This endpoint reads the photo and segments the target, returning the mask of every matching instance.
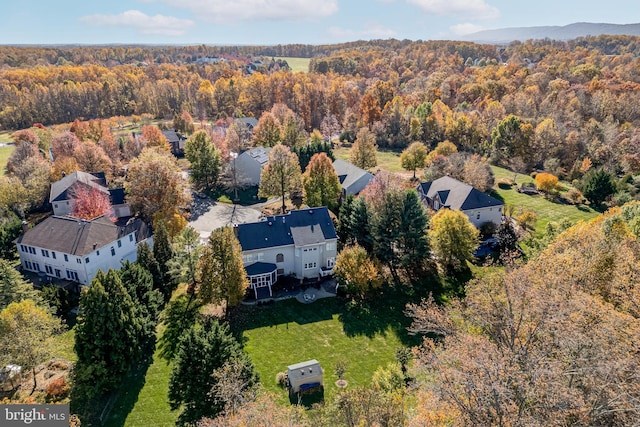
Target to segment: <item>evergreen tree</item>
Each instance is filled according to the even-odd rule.
[[[354,200],[350,222],[352,235],[356,243],[363,248],[370,254],[373,252],[374,242],[371,230],[369,207],[363,197],[359,197]]]
[[[142,243],[138,245],[136,262],[151,274],[153,281],[153,288],[160,291],[164,297],[165,292],[163,292],[164,286],[163,275],[159,265],[150,247],[147,243]]]
[[[17,254],[15,245],[13,242],[22,232],[22,222],[16,214],[7,208],[0,206],[0,258],[9,259],[15,259]]]
[[[175,255],[170,264],[170,272],[175,283],[186,283],[188,287],[186,292],[193,294],[197,286],[196,274],[197,270],[197,265],[202,249],[200,242],[200,235],[193,227],[186,227],[174,240],[174,251]]]
[[[170,301],[165,309],[162,313],[162,320],[164,328],[162,335],[159,340],[158,345],[161,357],[168,361],[173,360],[176,354],[180,340],[185,334],[196,322],[201,305],[197,303],[192,302],[192,295],[181,294]]]
[[[506,221],[499,225],[495,232],[494,236],[497,242],[497,250],[500,255],[507,254],[514,252],[517,248],[518,238],[511,221]]]
[[[198,281],[200,285],[198,292],[199,299],[205,303],[218,303],[224,301],[227,307],[238,305],[244,296],[249,284],[243,264],[240,244],[235,236],[231,227],[223,227],[215,230],[211,233],[208,244],[204,249],[198,264]]]
[[[133,301],[137,312],[136,315],[142,322],[142,328],[139,341],[145,349],[152,349],[155,342],[155,335],[158,317],[163,301],[163,295],[157,290],[153,289],[153,278],[149,272],[137,263],[131,263],[127,260],[118,272],[122,282]]]
[[[355,244],[355,239],[352,228],[351,219],[354,209],[354,196],[350,194],[343,199],[339,210],[337,227],[336,231],[339,239],[340,251],[343,247]]]
[[[33,285],[25,280],[23,276],[11,265],[11,263],[3,259],[0,259],[0,311],[13,302],[17,302],[28,299],[39,300],[38,292],[34,290]]]
[[[74,370],[74,388],[73,393],[79,402],[98,396],[115,388],[120,382],[133,363],[141,357],[141,346],[139,339],[144,328],[134,302],[122,282],[118,273],[112,270],[105,273],[100,270],[91,283],[83,292],[80,302],[80,314],[76,328],[74,349],[78,358]]]
[[[217,383],[218,377],[213,375],[214,371],[234,359],[238,359],[243,370],[240,375],[244,380],[246,387],[251,387],[259,381],[253,366],[245,353],[230,332],[228,326],[209,318],[200,323],[196,323],[184,336],[180,342],[173,366],[169,384],[169,402],[172,410],[183,409],[178,419],[178,425],[192,425],[204,417],[216,417],[224,408],[225,402],[215,393],[210,393]]]
[[[401,192],[397,191],[389,191],[384,194],[382,203],[378,205],[372,215],[371,228],[371,232],[374,242],[374,254],[380,261],[388,266],[393,274],[395,274],[395,268],[398,262],[399,255],[396,243],[400,236],[402,221],[401,213],[403,208],[403,196]]]
[[[610,196],[615,193],[615,187],[613,183],[611,174],[602,169],[591,172],[585,176],[585,182],[583,194],[588,201],[594,206],[598,206]]]
[[[429,248],[427,235],[428,225],[428,217],[416,191],[414,189],[410,189],[405,192],[401,213],[401,225],[399,231],[399,237],[397,246],[400,254],[400,264],[410,272],[421,265],[423,261],[429,257]]]
[[[153,255],[158,264],[162,277],[162,288],[160,289],[163,294],[165,301],[169,300],[172,292],[175,288],[173,278],[170,272],[170,262],[174,256],[174,252],[166,226],[162,221],[156,221],[156,226],[154,232],[154,238]]]

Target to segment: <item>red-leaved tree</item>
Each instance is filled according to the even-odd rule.
[[[102,215],[112,217],[112,207],[108,194],[101,191],[99,189],[82,185],[75,188],[72,193],[71,199],[73,202],[73,207],[71,212],[71,216],[82,219],[91,220]]]

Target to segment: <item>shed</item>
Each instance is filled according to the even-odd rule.
[[[318,361],[314,359],[288,366],[288,376],[290,387],[290,392],[296,393],[311,388],[323,386],[323,370]]]

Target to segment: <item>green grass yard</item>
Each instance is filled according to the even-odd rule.
[[[406,170],[401,167],[400,160],[400,152],[388,150],[378,150],[376,158],[377,160],[377,165],[374,169],[379,169],[394,172],[406,172]],[[346,147],[342,147],[334,149],[334,157],[349,161],[349,156],[350,148]],[[421,170],[416,172],[420,174]]]
[[[517,184],[509,188],[502,188],[496,184],[493,195],[502,200],[506,205],[510,205],[516,207],[516,214],[520,208],[533,211],[537,216],[537,221],[535,230],[536,234],[541,235],[544,231],[548,223],[552,221],[558,222],[565,218],[574,224],[582,220],[587,221],[599,215],[600,213],[585,205],[578,206],[567,204],[553,202],[547,199],[542,195],[528,195],[516,192],[516,188],[521,184],[527,182],[533,182],[533,180],[529,175],[518,174],[516,177]],[[505,178],[513,180],[515,174],[507,169],[491,166],[496,179]],[[567,186],[567,184],[561,183],[562,185]]]
[[[0,176],[4,175],[5,173],[6,165],[9,157],[13,151],[14,150],[14,146],[12,145],[8,145],[10,146],[4,146],[0,147]]]
[[[369,384],[373,373],[377,368],[395,360],[395,350],[404,344],[415,344],[408,335],[405,328],[409,325],[409,319],[403,315],[405,300],[392,297],[380,299],[386,304],[353,305],[341,298],[322,299],[308,305],[302,304],[295,299],[280,301],[268,306],[242,307],[232,323],[234,330],[241,335],[246,350],[258,370],[263,388],[280,396],[280,403],[289,403],[287,392],[276,384],[275,377],[278,372],[285,371],[288,365],[312,359],[318,360],[324,370],[324,393],[325,400],[336,394],[339,389],[335,384],[337,378],[334,374],[336,364],[340,359],[348,362],[345,377],[350,387]]]
[[[290,57],[277,57],[274,59],[281,59],[286,61],[291,69],[293,73],[301,72],[305,73],[309,71],[310,58]]]

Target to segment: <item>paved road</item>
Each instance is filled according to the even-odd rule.
[[[191,218],[188,224],[200,233],[202,239],[206,240],[212,231],[220,227],[243,223],[259,221],[261,214],[259,208],[227,204],[213,201],[209,199],[200,199],[195,197],[191,212]]]

